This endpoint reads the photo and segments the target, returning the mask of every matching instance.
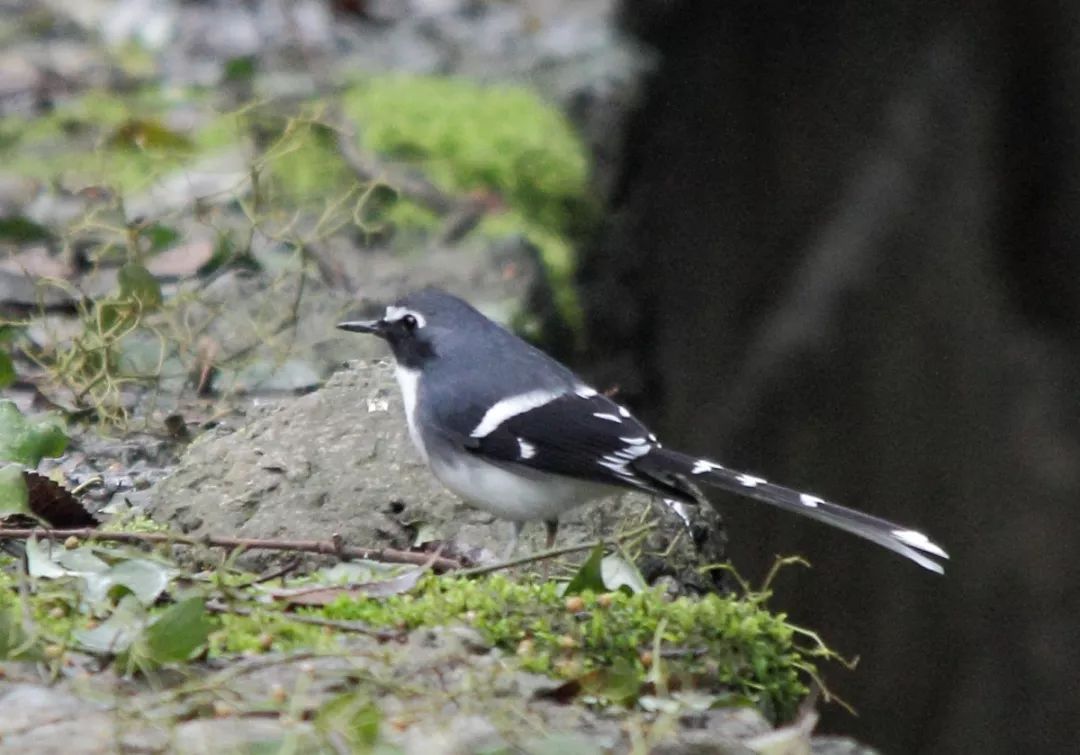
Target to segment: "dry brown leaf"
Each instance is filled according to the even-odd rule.
[[[70,279],[74,274],[74,268],[62,256],[51,254],[46,246],[40,245],[27,248],[23,251],[0,260],[0,270],[17,274],[21,273],[34,279],[47,278]]]
[[[212,258],[214,250],[214,245],[209,239],[190,243],[168,249],[147,260],[146,267],[152,275],[159,277],[173,277],[180,278],[192,276]]]
[[[91,513],[87,511],[71,492],[47,477],[33,472],[22,472],[28,493],[28,506],[35,515],[49,526],[56,529],[73,529],[91,527],[97,527],[98,521]],[[31,527],[39,523],[25,517],[17,515],[3,519],[2,525],[10,528]]]

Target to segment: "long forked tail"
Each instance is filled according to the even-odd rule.
[[[699,459],[660,447],[633,463],[634,469],[667,487],[678,489],[692,496],[685,483],[707,485],[757,500],[784,510],[814,519],[875,543],[907,558],[933,572],[944,574],[944,566],[930,557],[947,560],[948,554],[924,534],[889,521],[826,501],[819,497],[774,484],[755,476],[729,469],[707,459]]]

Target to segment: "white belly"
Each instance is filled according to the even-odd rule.
[[[477,458],[464,456],[455,463],[432,459],[431,468],[436,477],[449,489],[470,503],[503,519],[518,521],[555,519],[571,508],[612,492],[608,486],[528,470],[523,476]]]

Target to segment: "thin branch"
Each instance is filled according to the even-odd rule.
[[[456,576],[471,577],[478,576],[518,566],[547,560],[568,554],[592,549],[600,545],[621,543],[638,537],[652,530],[658,522],[654,520],[641,526],[610,539],[601,539],[590,542],[550,549],[522,557],[492,564],[456,571]]]
[[[50,540],[65,540],[70,537],[86,540],[143,544],[158,544],[267,550],[323,554],[344,559],[362,559],[386,562],[419,565],[429,565],[437,571],[461,570],[462,564],[458,561],[440,556],[432,559],[430,554],[410,552],[387,548],[370,548],[347,546],[340,536],[335,534],[328,540],[280,540],[216,536],[190,537],[171,533],[105,532],[89,528],[63,529],[52,530],[37,528],[0,529],[0,541],[26,539],[33,535]]]
[[[297,569],[301,564],[301,559],[298,557],[294,557],[282,567],[263,574],[249,581],[235,585],[231,585],[229,589],[241,589],[268,582],[285,576]]]
[[[377,181],[384,183],[396,191],[439,215],[445,215],[457,209],[463,203],[444,192],[415,170],[403,170],[384,163],[372,155],[363,153],[358,146],[357,128],[339,111],[332,114],[338,150],[343,160],[361,184]]]

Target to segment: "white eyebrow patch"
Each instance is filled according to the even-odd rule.
[[[386,308],[386,312],[383,319],[387,322],[395,322],[410,314],[415,318],[418,328],[426,326],[426,319],[419,312],[395,305],[391,305]]]

